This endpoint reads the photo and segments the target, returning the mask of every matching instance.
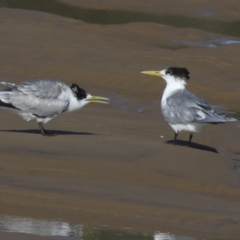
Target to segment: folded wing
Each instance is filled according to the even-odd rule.
[[[52,117],[59,114],[67,109],[69,102],[67,94],[67,86],[60,81],[56,80],[37,80],[25,82],[19,85],[12,84],[8,83],[1,83],[5,86],[0,92],[0,99],[2,103],[2,107],[5,103],[5,107],[13,107],[24,112],[28,113],[32,113],[37,116],[44,117]]]
[[[166,121],[172,124],[177,124],[193,122],[206,123],[223,123],[229,121],[237,121],[233,118],[227,118],[224,113],[218,113],[214,111],[214,107],[208,104],[202,99],[193,94],[186,90],[178,90],[172,95],[166,99],[165,103],[162,107],[162,111]]]

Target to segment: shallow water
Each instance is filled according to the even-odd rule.
[[[179,46],[183,45],[183,46],[200,47],[214,48],[223,45],[229,45],[240,44],[240,40],[236,40],[228,38],[214,38],[206,41],[196,41],[184,40],[172,39],[171,42],[178,45]],[[179,49],[181,49],[180,46]],[[181,47],[183,48],[185,47]]]
[[[177,236],[169,233],[155,232],[157,233],[138,233],[126,228],[121,230],[114,230],[106,226],[94,228],[95,227],[88,227],[84,225],[80,224],[58,221],[51,221],[35,219],[31,218],[15,217],[6,215],[2,215],[0,218],[0,231],[14,232],[21,233],[26,233],[35,235],[46,236],[53,236],[70,237],[85,240],[120,240],[197,240],[196,238],[186,237]]]
[[[15,8],[20,9],[40,11],[54,14],[70,18],[77,19],[81,20],[85,22],[99,24],[121,24],[133,22],[150,22],[173,26],[179,28],[192,28],[204,30],[210,32],[233,36],[240,37],[240,21],[225,22],[217,20],[209,19],[204,14],[202,18],[196,18],[178,15],[165,14],[159,15],[147,13],[130,11],[118,10],[109,10],[89,9],[81,8],[65,4],[60,2],[56,0],[20,0],[0,0],[0,7]]]

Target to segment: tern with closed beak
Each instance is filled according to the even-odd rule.
[[[18,113],[21,117],[27,121],[36,120],[40,128],[42,135],[46,136],[50,136],[55,135],[46,132],[42,125],[46,123],[52,119],[63,113],[75,111],[82,108],[84,106],[89,103],[95,102],[98,103],[108,103],[108,99],[103,97],[93,96],[88,93],[84,90],[80,88],[77,84],[73,84],[69,87],[61,81],[57,80],[35,80],[31,81],[24,82],[19,85],[13,84],[11,83],[1,82],[4,86],[0,93],[0,107],[11,109]]]
[[[165,80],[167,84],[162,96],[161,105],[162,113],[165,119],[175,132],[174,139],[174,143],[176,144],[177,137],[179,132],[184,131],[188,131],[190,134],[188,145],[190,145],[194,132],[199,132],[205,124],[216,124],[234,121],[237,121],[237,119],[231,118],[227,118],[224,112],[224,108],[208,105],[206,101],[191,93],[185,89],[187,82],[189,78],[189,72],[186,68],[170,67],[160,71],[143,71],[142,73],[161,77]]]

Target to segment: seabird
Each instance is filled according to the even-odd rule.
[[[59,80],[33,80],[31,81],[24,82],[18,85],[10,83],[0,82],[5,86],[0,91],[0,107],[8,108],[15,110],[24,120],[28,121],[32,120],[36,120],[40,128],[42,135],[46,136],[50,136],[55,135],[46,132],[42,125],[61,114],[66,112],[70,112],[75,111],[81,108],[87,104],[92,102],[101,103],[107,103],[109,99],[102,97],[97,96],[93,96],[88,93],[84,90],[80,88],[77,84],[74,84],[70,87],[66,85],[66,84]]]
[[[162,113],[167,123],[171,126],[175,133],[174,138],[174,143],[177,144],[177,137],[179,132],[184,131],[188,131],[190,134],[188,143],[188,147],[190,145],[194,132],[199,132],[205,124],[216,124],[234,121],[237,121],[237,119],[231,118],[227,118],[224,112],[224,108],[211,105],[208,105],[206,101],[193,94],[185,89],[187,82],[189,78],[189,71],[185,68],[169,67],[165,69],[160,71],[144,71],[140,73],[162,77],[166,82],[166,87],[163,93],[161,104]],[[216,112],[217,110],[222,112]]]

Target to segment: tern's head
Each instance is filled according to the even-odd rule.
[[[93,96],[88,93],[84,90],[80,88],[77,84],[72,84],[71,89],[78,102],[80,103],[81,107],[89,103],[102,103],[107,104],[109,99],[102,97],[97,96]]]
[[[169,67],[165,69],[160,71],[144,71],[140,73],[151,75],[162,77],[167,83],[168,84],[175,84],[180,83],[178,84],[186,85],[186,82],[189,78],[189,71],[185,68],[171,67]]]

